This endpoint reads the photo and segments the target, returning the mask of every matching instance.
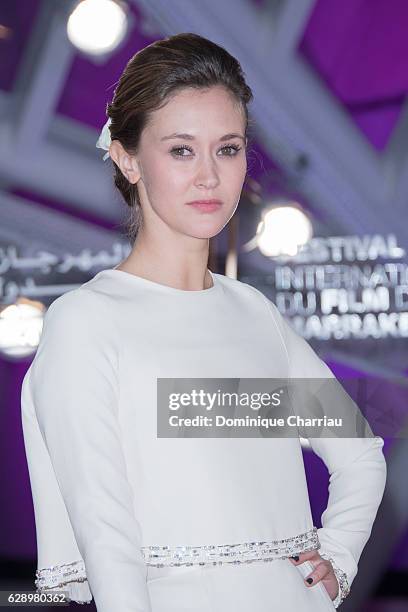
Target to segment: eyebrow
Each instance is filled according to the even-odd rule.
[[[176,139],[195,140],[195,137],[193,135],[185,133],[173,133],[173,134],[163,137],[159,140],[163,141],[171,139]],[[218,140],[223,141],[229,140],[233,138],[239,138],[243,140],[243,141],[247,140],[240,134],[236,133],[230,133],[223,136]]]

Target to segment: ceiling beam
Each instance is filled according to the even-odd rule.
[[[350,233],[374,233],[386,230],[395,232],[401,243],[408,239],[408,230],[388,208],[390,195],[380,156],[357,127],[351,117],[314,71],[295,50],[311,8],[311,0],[287,0],[278,14],[277,23],[267,25],[262,19],[262,11],[258,11],[245,0],[208,0],[204,3],[195,3],[188,0],[173,0],[172,4],[164,0],[133,0],[143,12],[154,17],[166,35],[182,32],[197,32],[226,47],[241,63],[255,95],[251,110],[256,121],[256,133],[274,160],[288,170],[292,170],[300,154],[306,154],[310,162],[303,179],[303,185],[314,204],[328,220],[332,219]],[[262,35],[263,47],[258,44],[258,35],[269,27],[271,32],[269,39]]]

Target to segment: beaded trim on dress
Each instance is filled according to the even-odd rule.
[[[233,544],[194,546],[147,546],[140,548],[147,566],[161,567],[165,565],[172,566],[195,565],[212,565],[248,563],[261,560],[266,561],[282,558],[286,558],[297,553],[320,549],[320,544],[315,526],[311,530],[293,537],[279,540]],[[84,561],[81,559],[73,562],[37,569],[35,584],[38,592],[53,590],[68,590],[67,600],[79,603],[89,603],[93,600],[87,579]]]
[[[58,591],[62,590],[68,592],[67,601],[74,601],[81,604],[87,603],[91,603],[93,597],[87,579],[84,561],[81,559],[70,563],[52,566],[45,568],[37,569],[35,584],[37,592],[50,591]]]
[[[322,558],[331,562],[337,581],[339,585],[339,590],[338,594],[333,601],[334,608],[338,608],[340,605],[349,594],[350,592],[350,587],[348,582],[347,575],[344,571],[339,568],[337,564],[332,557],[322,551],[319,553]]]
[[[285,558],[300,552],[304,552],[321,548],[317,533],[317,529],[314,527],[309,531],[287,539],[279,540],[233,544],[194,546],[151,546],[143,547],[142,551],[147,565],[155,567],[174,566],[207,565],[218,565],[227,563],[238,564],[262,560],[269,561],[278,558]]]

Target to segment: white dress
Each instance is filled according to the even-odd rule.
[[[330,472],[329,501],[319,530],[313,524],[299,438],[157,438],[156,378],[214,378],[335,377],[304,339],[295,333],[271,301],[251,285],[212,272],[213,287],[198,291],[187,291],[167,286],[112,268],[97,273],[91,280],[57,298],[46,312],[40,344],[22,385],[22,423],[35,512],[38,555],[35,585],[39,591],[66,590],[70,599],[82,604],[94,598],[98,612],[267,612],[324,612],[336,608],[357,574],[359,558],[368,539],[384,492],[386,473],[382,438],[310,438],[311,449],[321,457]],[[310,561],[295,567],[287,556],[314,549],[332,562],[341,587],[334,603],[322,583],[308,587],[303,580],[313,569]]]

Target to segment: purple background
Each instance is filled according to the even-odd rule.
[[[408,55],[408,2],[404,0],[321,0],[316,3],[304,33],[298,51],[314,69],[326,86],[344,107],[367,139],[378,152],[383,151],[394,129],[408,90],[408,73],[406,59]],[[18,558],[35,558],[35,537],[31,495],[22,439],[20,415],[20,387],[30,361],[16,363],[0,360],[0,486],[2,491],[0,555]],[[137,18],[134,21],[134,30],[123,48],[106,63],[99,67],[80,55],[76,56],[57,105],[56,112],[99,130],[105,121],[105,106],[112,96],[114,86],[128,58],[139,49],[152,41],[139,31]],[[7,40],[0,40],[0,56],[7,59],[0,62],[0,90],[11,91],[27,41],[41,3],[40,0],[24,0],[24,2],[1,2],[0,7],[0,22],[13,29],[13,36]],[[315,522],[319,526],[319,517],[327,502],[326,486],[327,476],[326,468],[313,453],[304,452]],[[9,192],[28,196],[34,202],[86,218],[91,222],[109,228],[110,224],[104,218],[75,211],[34,193],[27,193],[16,184],[9,187]],[[259,159],[250,172],[254,179],[275,165],[259,144],[254,143]],[[392,563],[394,569],[408,569],[408,537],[407,533],[395,552]],[[329,365],[336,375],[342,376],[346,373],[344,365],[332,361]],[[386,454],[392,442],[386,440]],[[132,4],[132,10],[138,18],[137,9]],[[253,0],[255,4],[261,6],[262,2]],[[361,376],[365,372],[355,372]]]

